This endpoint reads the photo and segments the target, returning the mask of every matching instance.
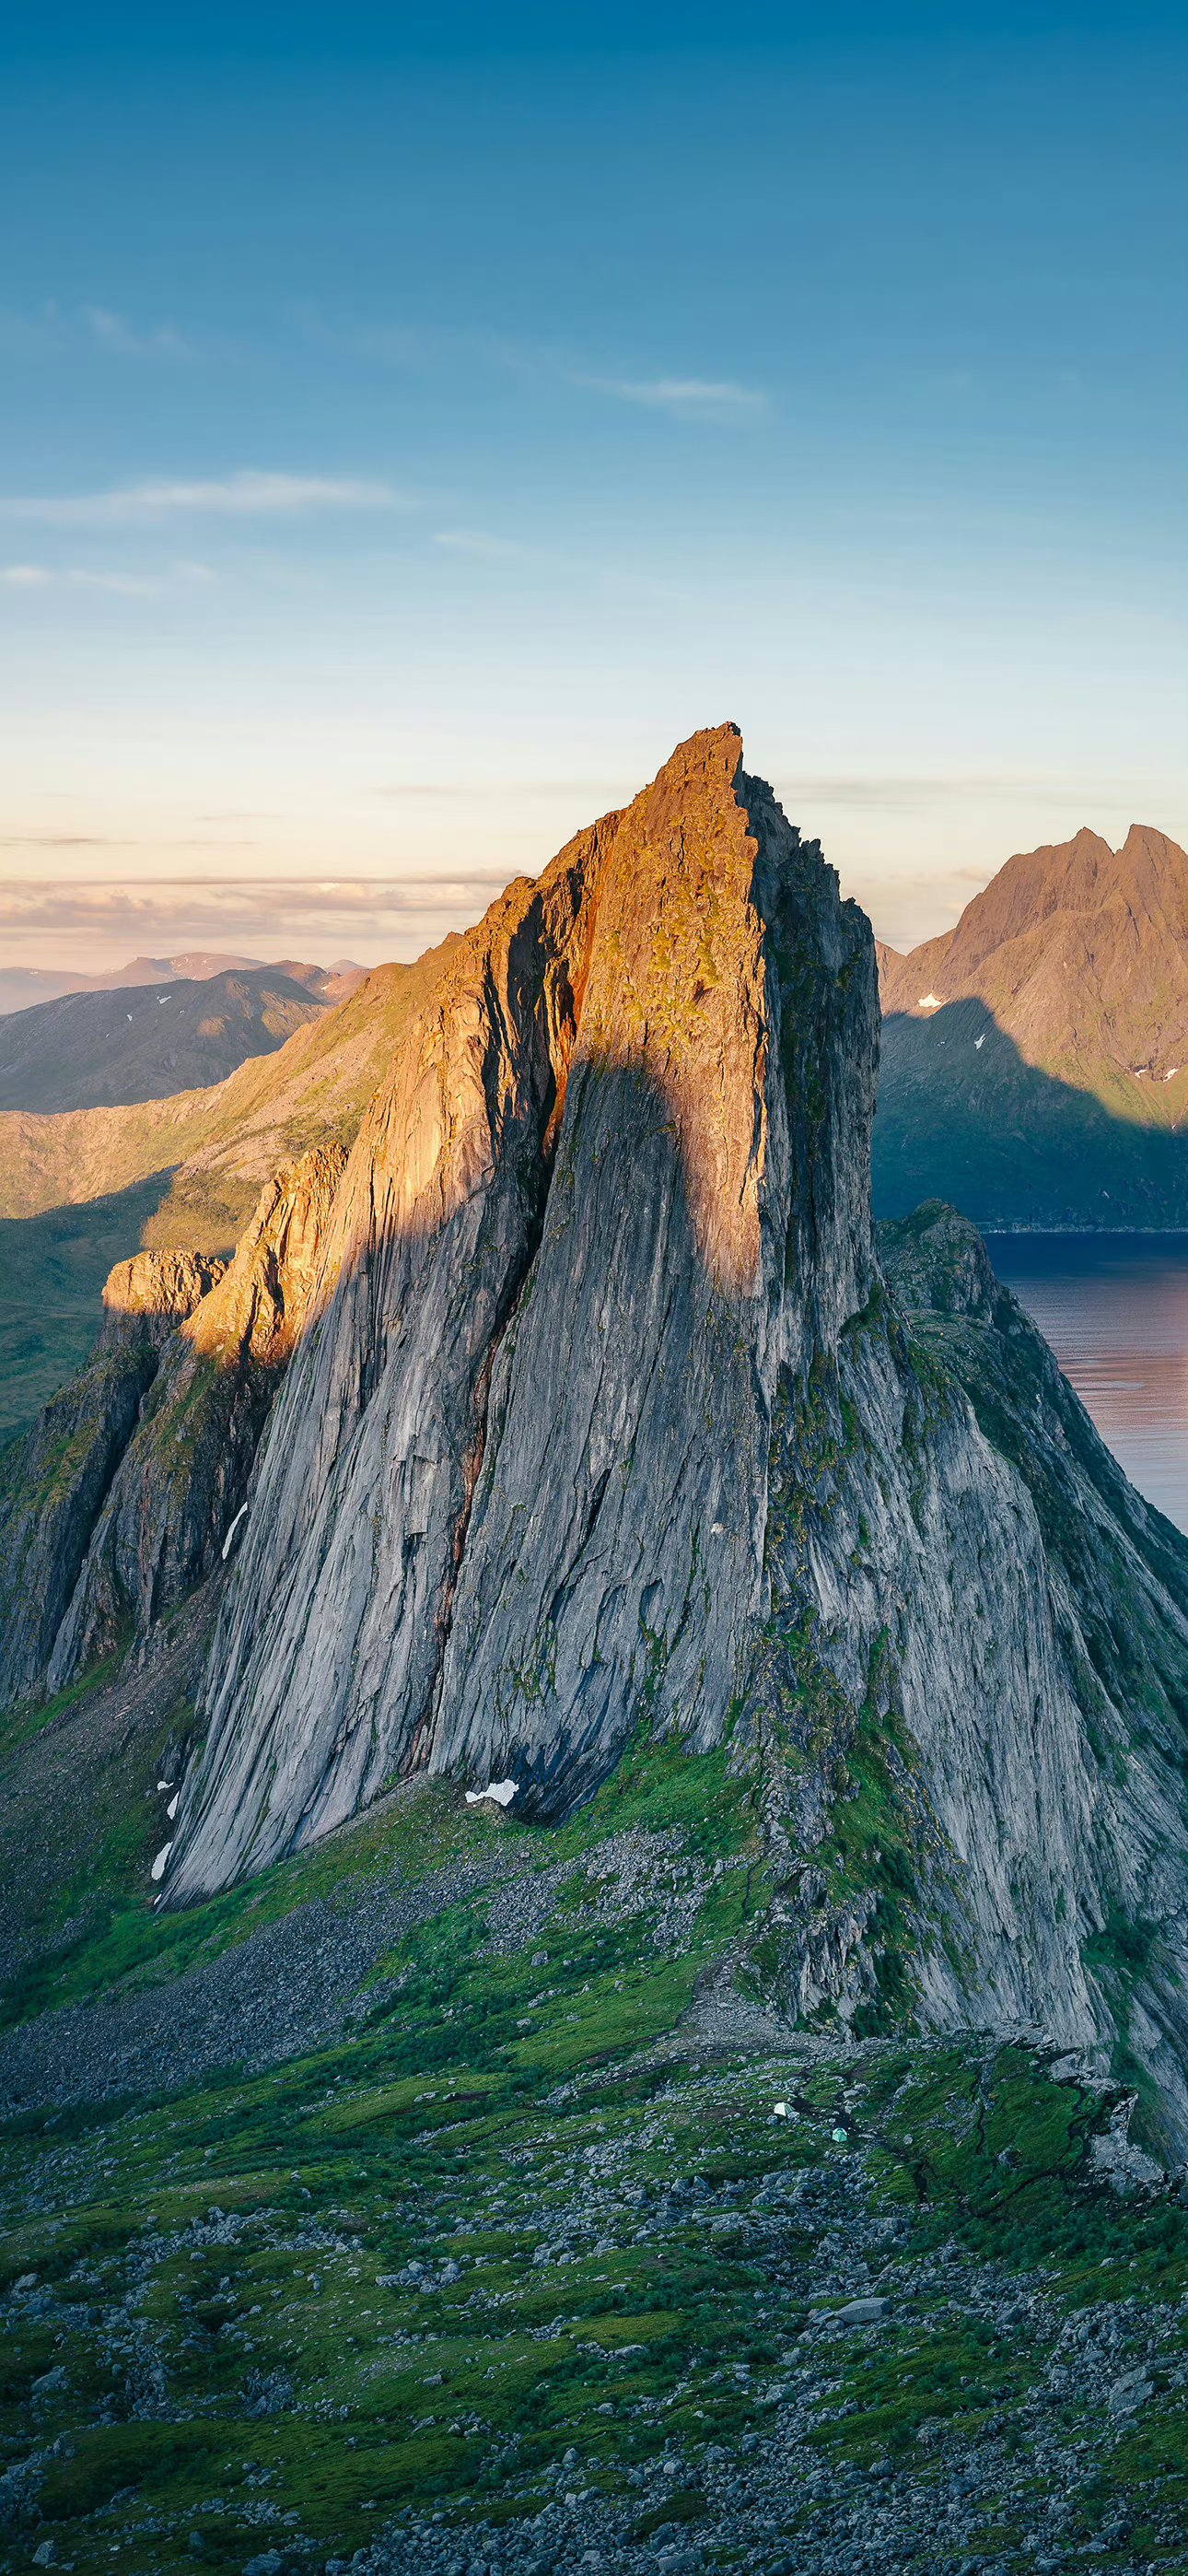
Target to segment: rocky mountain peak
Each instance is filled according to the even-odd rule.
[[[1170,838],[1149,826],[1133,825],[1117,852],[1099,834],[1084,826],[1068,842],[1014,855],[966,908],[954,929],[904,955],[888,950],[879,958],[884,1009],[915,1009],[926,991],[943,1001],[974,992],[1018,991],[1043,963],[1054,941],[1071,940],[1078,965],[1107,968],[1119,947],[1134,955],[1149,941],[1168,936],[1188,944],[1188,857]]]
[[[1119,851],[1085,828],[1067,843],[1016,856],[968,907],[953,931],[903,957],[887,954],[879,964],[883,1011],[924,1022],[947,1004],[982,1004],[977,1024],[937,1024],[932,1035],[898,1034],[890,1063],[885,1107],[890,1109],[906,1080],[917,1103],[934,1055],[939,1082],[951,1092],[955,1068],[939,1058],[956,1046],[958,1090],[1015,1087],[1014,1069],[1021,1061],[1119,1111],[1130,1124],[1179,1124],[1188,1095],[1188,856],[1152,827],[1133,826]],[[1010,1048],[973,1066],[969,1050],[994,1032],[1011,1040]],[[1016,1130],[1020,1111],[1000,1102],[989,1119]],[[1108,1221],[1112,1200],[1099,1210]]]
[[[1188,1656],[1186,1545],[1131,1493],[968,1223],[933,1203],[871,1241],[869,1154],[878,1022],[870,928],[720,727],[689,739],[633,803],[580,832],[538,880],[512,884],[475,927],[405,974],[386,1069],[351,1150],[291,1158],[263,1191],[231,1267],[176,1325],[199,1281],[163,1263],[129,1273],[94,1364],[0,1464],[5,1690],[59,1685],[128,1638],[151,1664],[183,1599],[209,1643],[175,1826],[154,1901],[178,1905],[309,1844],[411,1775],[437,1775],[449,1805],[496,1782],[522,1822],[565,1819],[647,1737],[692,1751],[724,1746],[751,1808],[764,1928],[746,1937],[748,1976],[787,2023],[1048,2031],[1065,2047],[1127,2051],[1157,2090],[1163,2134],[1187,2142],[1184,1782]],[[1106,864],[1082,835],[1064,879]]]
[[[578,834],[535,884],[520,879],[446,955],[362,1127],[339,1192],[325,1258],[338,1283],[322,1317],[298,1348],[267,1442],[209,1669],[207,1750],[183,1797],[171,1893],[211,1884],[329,1827],[405,1767],[516,1766],[544,1806],[565,1807],[618,1756],[650,1689],[658,1712],[711,1741],[731,1701],[761,1580],[766,1427],[780,1366],[799,1367],[865,1296],[870,1262],[868,1162],[876,1026],[870,930],[761,784],[745,776],[737,727],[693,735],[632,804]],[[699,1603],[708,1581],[719,1603],[709,1640]]]

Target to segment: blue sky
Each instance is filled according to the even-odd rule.
[[[645,779],[684,733],[731,715],[802,829],[815,831],[884,934],[904,943],[943,927],[1009,852],[1092,823],[1117,840],[1135,816],[1185,836],[1185,42],[1170,8],[911,6],[706,10],[673,11],[323,11],[242,11],[43,8],[7,41],[0,122],[0,671],[5,950],[12,962],[89,964],[198,944],[269,954],[408,956]]]

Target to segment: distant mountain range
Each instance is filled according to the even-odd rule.
[[[0,1110],[55,1112],[143,1102],[220,1082],[248,1058],[274,1053],[298,1028],[323,1015],[328,1003],[307,985],[274,968],[223,971],[203,980],[179,978],[63,995],[0,1018]]]
[[[904,955],[883,946],[877,951],[884,1025],[874,1168],[875,1203],[882,1216],[901,1216],[925,1197],[944,1197],[986,1227],[1170,1227],[1188,1223],[1188,855],[1154,827],[1134,825],[1119,851],[1086,828],[1068,842],[1014,857],[969,905],[954,929]]]
[[[164,957],[137,956],[124,965],[92,975],[68,969],[26,968],[0,969],[0,1015],[8,1015],[72,993],[120,989],[176,979],[203,981],[233,971],[269,971],[306,986],[322,1000],[341,1001],[364,979],[367,969],[346,958],[327,967],[286,959],[266,968],[266,961],[250,956],[199,951]]]

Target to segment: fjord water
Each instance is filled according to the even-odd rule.
[[[987,1237],[995,1271],[1033,1317],[1104,1438],[1139,1491],[1182,1529],[1188,1532],[1188,1232],[1156,1234],[1034,1234]]]

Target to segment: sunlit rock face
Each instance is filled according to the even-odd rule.
[[[112,1348],[147,1334],[160,1345],[182,1324],[222,1278],[228,1264],[219,1257],[178,1250],[143,1251],[113,1266],[104,1285],[101,1342]]]
[[[761,1593],[772,1399],[780,1367],[800,1369],[866,1295],[870,1261],[865,1152],[873,1092],[876,1023],[869,932],[814,848],[804,850],[764,789],[741,774],[735,736],[697,737],[623,817],[598,875],[596,925],[539,1253],[494,1368],[486,1447],[455,1598],[427,1758],[435,1769],[507,1771],[521,1781],[521,1811],[557,1813],[595,1785],[643,1712],[711,1744],[743,1692]]]

